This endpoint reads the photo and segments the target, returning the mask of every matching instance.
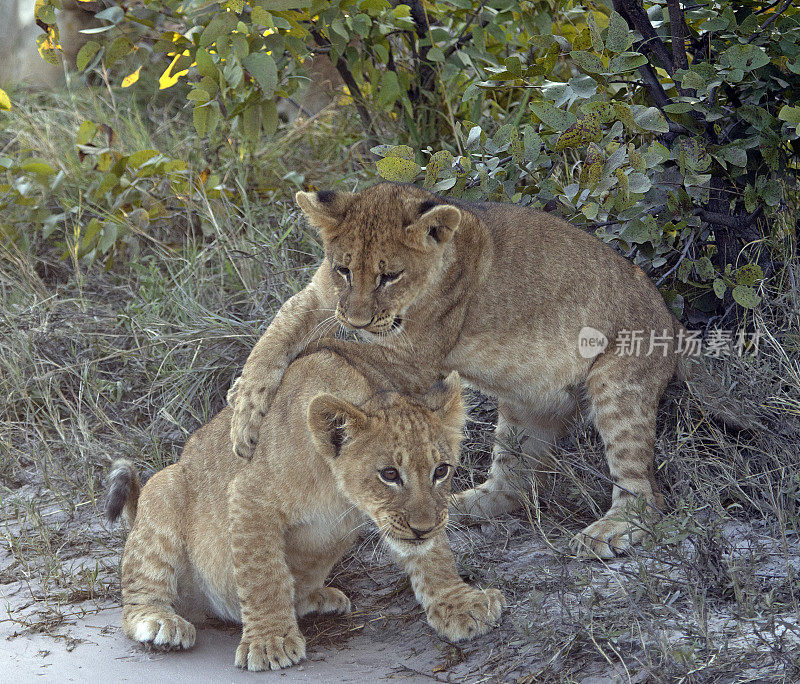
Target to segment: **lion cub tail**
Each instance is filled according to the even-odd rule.
[[[127,459],[117,459],[112,463],[109,478],[109,489],[105,504],[105,515],[108,521],[113,523],[124,513],[128,526],[132,525],[136,515],[138,500],[141,489],[141,482],[133,463]]]

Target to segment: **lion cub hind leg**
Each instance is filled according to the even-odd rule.
[[[486,481],[477,487],[457,493],[453,498],[453,507],[457,514],[457,521],[466,524],[478,522],[521,508],[526,498],[530,498],[531,485],[535,483],[546,460],[555,444],[566,434],[576,412],[577,404],[572,394],[564,390],[552,401],[545,412],[535,412],[501,400],[498,407],[498,422],[496,427],[492,462]]]
[[[177,574],[188,563],[177,525],[181,516],[175,505],[180,501],[180,492],[173,485],[173,475],[168,468],[155,475],[142,492],[133,526],[126,542],[122,566],[122,631],[133,640],[165,649],[189,649],[195,642],[195,627],[176,613],[173,607],[177,599]]]
[[[644,539],[645,532],[639,512],[643,509],[653,511],[663,507],[663,498],[658,489],[654,475],[654,447],[658,401],[675,367],[660,357],[622,357],[609,354],[599,358],[592,368],[586,382],[596,427],[603,440],[611,479],[613,483],[612,506],[601,519],[587,527],[572,540],[573,548],[581,554],[610,559]]]
[[[398,561],[408,572],[415,595],[425,610],[429,624],[443,637],[451,641],[471,639],[487,633],[497,624],[506,602],[501,592],[496,589],[473,589],[461,579],[457,572],[454,558],[445,534],[441,533],[433,541],[433,545],[429,550],[407,555],[397,554]]]

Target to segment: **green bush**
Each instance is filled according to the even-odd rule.
[[[308,81],[303,67],[310,55],[328,55],[345,83],[343,106],[355,106],[364,138],[378,159],[375,171],[386,179],[420,183],[446,195],[519,202],[556,212],[597,232],[650,273],[678,313],[698,319],[760,304],[765,279],[777,274],[793,244],[795,226],[785,215],[786,201],[796,193],[797,147],[800,118],[800,10],[791,2],[764,5],[748,1],[702,0],[684,9],[678,1],[615,0],[612,5],[503,0],[390,3],[386,0],[230,0],[220,3],[144,0],[137,5],[112,6],[96,16],[104,21],[78,55],[79,68],[144,95],[175,84],[191,113],[196,132],[214,145],[223,140],[242,160],[267,144],[279,125],[276,100],[295,95]],[[96,175],[110,214],[131,203],[131,184],[140,174],[135,151]],[[37,19],[49,30],[39,45],[44,58],[50,58],[58,40],[54,9],[60,0],[38,0]],[[181,176],[179,166],[146,160],[148,172]],[[24,162],[13,167],[41,182],[56,174],[26,171]]]

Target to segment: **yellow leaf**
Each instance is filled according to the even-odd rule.
[[[177,73],[178,74],[172,75],[171,72],[173,67],[180,57],[182,55],[176,55],[175,57],[169,66],[164,72],[159,79],[159,90],[167,89],[175,85],[181,77],[188,73],[188,69]]]
[[[125,77],[122,82],[121,87],[125,88],[129,87],[135,83],[139,80],[139,76],[141,69],[141,65],[137,70]]]
[[[0,109],[5,110],[11,110],[11,103],[10,99],[8,95],[4,90],[0,88]]]

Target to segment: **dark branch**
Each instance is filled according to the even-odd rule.
[[[786,0],[782,7],[765,20],[765,22],[761,25],[759,29],[748,41],[748,44],[758,37],[762,35],[766,29],[780,17],[788,8],[792,4],[793,0]]]
[[[614,9],[627,21],[630,27],[638,31],[642,36],[643,40],[638,49],[642,51],[646,50],[651,53],[670,76],[674,75],[675,68],[672,57],[665,44],[658,35],[652,25],[645,11],[641,0],[613,0]]]

